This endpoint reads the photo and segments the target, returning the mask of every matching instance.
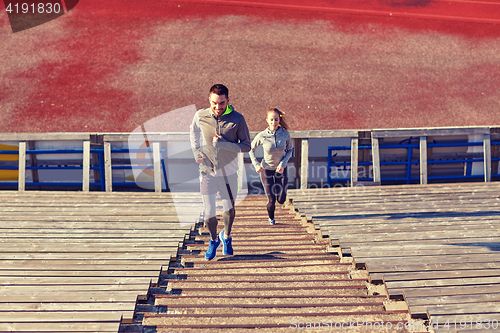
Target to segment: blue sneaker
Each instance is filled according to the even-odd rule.
[[[233,255],[232,241],[232,237],[227,238],[224,238],[224,230],[222,230],[219,235],[219,239],[221,239],[223,244],[223,255]]]
[[[221,243],[220,238],[216,241],[214,241],[210,239],[208,248],[205,255],[205,259],[209,261],[214,259],[216,256],[216,252],[219,247],[220,247]]]

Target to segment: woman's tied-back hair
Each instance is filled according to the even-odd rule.
[[[220,95],[225,95],[226,98],[228,98],[228,88],[225,86],[221,84],[214,84],[210,89],[210,94],[215,93],[213,94]]]
[[[285,113],[276,108],[269,108],[266,113],[266,117],[272,112],[278,113],[280,121],[280,126],[287,130],[289,129],[289,126],[286,124],[285,119]]]

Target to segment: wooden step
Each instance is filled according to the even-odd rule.
[[[237,315],[245,316],[250,313],[253,315],[274,315],[278,314],[289,315],[302,315],[310,313],[318,313],[334,315],[338,313],[361,312],[385,312],[383,305],[359,304],[325,303],[320,303],[314,302],[312,303],[299,303],[277,304],[243,304],[235,303],[224,305],[204,305],[179,306],[181,305],[171,306],[167,305],[159,310],[163,313],[175,315],[183,314],[192,315],[208,315],[213,316],[222,315],[226,315],[230,312],[232,316]]]
[[[299,293],[303,296],[313,297],[320,296],[344,296],[346,295],[362,297],[367,295],[367,286],[357,285],[350,286],[342,285],[335,286],[305,287],[283,287],[279,288],[265,287],[252,289],[244,288],[239,289],[235,288],[218,288],[214,290],[214,288],[195,288],[171,289],[169,294],[188,296],[199,296],[201,297],[217,295],[222,296],[237,296],[241,297],[254,296],[268,297],[283,296],[295,296]],[[154,290],[150,292],[154,294]]]
[[[265,313],[259,314],[248,313],[244,316],[241,314],[213,314],[209,316],[202,314],[197,315],[167,314],[144,314],[143,325],[150,326],[179,325],[181,322],[184,327],[188,326],[207,325],[222,325],[228,327],[234,327],[232,322],[238,325],[246,324],[251,325],[273,324],[286,325],[290,326],[291,324],[301,322],[320,322],[326,319],[338,320],[342,322],[357,321],[363,316],[363,321],[378,322],[378,323],[390,321],[407,321],[407,313],[404,311],[400,312],[396,311],[345,311],[333,313],[322,313],[314,312],[298,314],[294,313],[284,314],[286,313]]]
[[[346,295],[342,296],[326,296],[310,297],[298,295],[293,296],[286,296],[262,297],[254,296],[240,297],[234,296],[230,297],[212,296],[208,296],[201,298],[197,296],[183,296],[161,295],[156,295],[155,305],[165,305],[171,307],[182,306],[189,304],[194,306],[207,305],[255,304],[254,305],[264,304],[268,305],[293,304],[300,302],[299,304],[311,304],[315,302],[322,303],[327,303],[343,305],[383,305],[383,301],[387,298],[384,296],[367,296],[363,297]]]

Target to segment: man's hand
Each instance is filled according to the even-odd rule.
[[[281,174],[282,173],[284,172],[284,169],[281,163],[280,163],[277,168],[276,171],[276,172]]]
[[[196,161],[196,163],[200,164],[203,163],[204,159],[205,159],[205,155],[202,153],[200,153],[197,158]]]
[[[264,168],[260,165],[256,167],[256,172],[260,174],[261,173],[264,171]]]
[[[221,139],[222,137],[220,134],[216,133],[216,134],[213,138],[213,144],[215,145],[220,137]]]

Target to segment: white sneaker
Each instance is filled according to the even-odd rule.
[[[269,217],[268,221],[268,225],[275,225],[275,219],[270,219]]]

